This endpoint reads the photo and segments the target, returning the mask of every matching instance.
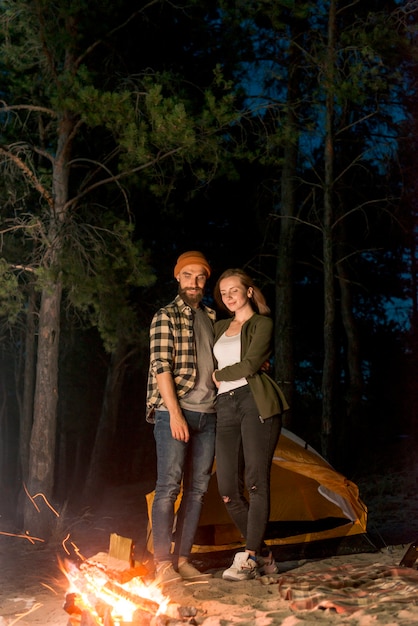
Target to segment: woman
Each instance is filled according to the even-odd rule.
[[[216,458],[218,489],[229,514],[246,541],[245,551],[236,553],[232,566],[223,572],[223,578],[229,580],[243,580],[255,577],[260,563],[264,568],[264,573],[271,573],[277,570],[270,554],[264,561],[260,557],[264,535],[270,512],[270,470],[274,451],[281,431],[281,413],[289,407],[278,385],[260,369],[271,356],[273,325],[264,296],[248,275],[240,269],[229,269],[222,274],[215,287],[215,298],[219,306],[227,310],[232,317],[215,323],[215,335],[214,354],[218,367],[212,376],[218,391],[216,405],[217,415]],[[247,489],[248,499],[244,496]]]

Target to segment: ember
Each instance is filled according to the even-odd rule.
[[[70,616],[69,626],[163,626],[169,622],[173,624],[177,619],[180,624],[187,618],[193,618],[198,611],[192,607],[183,607],[173,602],[152,582],[147,581],[147,571],[145,567],[113,557],[105,553],[101,553],[85,561],[78,567],[72,561],[65,561],[62,568],[70,584],[65,600],[64,609]]]

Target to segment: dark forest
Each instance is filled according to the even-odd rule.
[[[145,421],[145,392],[148,364],[148,329],[153,313],[177,294],[172,272],[179,253],[201,249],[213,267],[205,301],[215,308],[212,293],[217,277],[228,267],[244,267],[265,293],[275,321],[275,349],[270,368],[292,406],[285,418],[286,426],[322,453],[336,469],[355,481],[368,475],[412,470],[417,442],[417,222],[416,179],[418,148],[416,2],[330,1],[201,2],[61,0],[6,0],[1,2],[0,193],[0,474],[1,514],[13,517],[17,525],[46,534],[45,524],[26,496],[41,492],[57,507],[77,509],[108,485],[134,483],[155,473],[153,430]]]

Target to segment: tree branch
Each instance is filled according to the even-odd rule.
[[[18,270],[22,270],[27,272],[34,273],[35,271],[35,269],[33,267],[24,265],[11,264],[10,267],[11,269]]]
[[[140,9],[131,14],[125,21],[117,26],[113,29],[107,34],[107,38],[111,37],[114,34],[123,28],[128,24],[136,17],[150,7],[161,2],[161,0],[151,0],[150,2]],[[83,62],[86,57],[98,46],[103,43],[106,39],[102,38],[92,44],[75,60],[74,67],[78,68]]]
[[[185,147],[181,147],[175,148],[168,152],[162,155],[158,155],[153,159],[144,164],[126,171],[108,177],[94,183],[72,198],[66,203],[64,208],[67,209],[78,202],[83,197],[95,189],[107,184],[116,182],[130,175],[151,167],[157,163],[181,151]],[[74,163],[77,161],[90,162],[86,159],[78,159],[71,162]],[[109,170],[103,166],[107,173]]]
[[[57,118],[57,113],[52,109],[35,105],[26,105],[22,104],[14,105],[8,105],[4,100],[0,100],[0,104],[4,105],[0,109],[1,112],[12,112],[22,110],[29,112],[33,112],[44,113],[54,118]]]
[[[53,208],[54,204],[53,198],[51,196],[35,175],[31,170],[19,157],[8,150],[0,146],[0,154],[3,154],[5,157],[13,162],[23,174],[26,179],[33,188],[35,188],[46,201],[51,209]]]

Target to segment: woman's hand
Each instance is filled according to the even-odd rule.
[[[221,383],[215,378],[215,374],[217,370],[215,370],[212,375],[212,379],[216,387],[219,388]]]

